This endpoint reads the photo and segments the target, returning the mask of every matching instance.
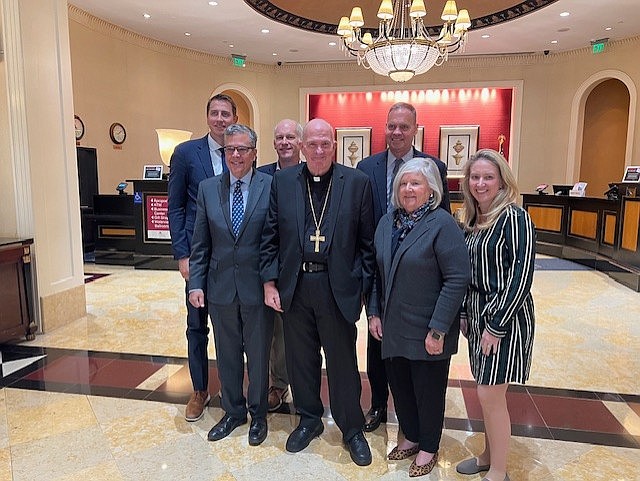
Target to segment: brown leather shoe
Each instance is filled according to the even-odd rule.
[[[272,412],[277,411],[281,407],[288,392],[288,388],[281,389],[274,386],[270,386],[268,393],[268,412]]]
[[[205,406],[209,404],[210,400],[210,395],[208,391],[194,391],[191,396],[189,401],[185,409],[185,419],[190,422],[194,422],[198,420],[203,416],[204,412]]]

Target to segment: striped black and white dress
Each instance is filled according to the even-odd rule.
[[[509,205],[491,228],[467,233],[465,240],[471,260],[471,280],[464,303],[468,322],[469,355],[472,373],[478,384],[493,385],[515,382],[523,383],[529,378],[534,334],[534,305],[530,290],[533,278],[535,255],[535,228],[527,212],[516,205]],[[486,326],[489,333],[501,338],[498,353],[484,356],[480,347],[480,340]]]

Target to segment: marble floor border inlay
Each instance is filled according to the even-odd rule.
[[[179,357],[159,356],[14,345],[8,344],[1,347],[1,363],[3,367],[14,361],[34,359],[22,362],[24,367],[7,375],[1,370],[0,386],[33,390],[185,404],[191,392],[187,360]],[[607,404],[628,406],[628,411],[640,421],[640,396],[636,395],[551,388],[535,386],[512,385],[507,395],[512,422],[512,432],[515,436],[640,449],[640,432],[628,428],[614,416]],[[456,415],[445,417],[445,428],[458,431],[479,432],[483,430],[482,416],[473,381],[451,378],[449,382],[448,398],[462,399],[462,406],[453,406]],[[210,361],[210,390],[214,395],[219,390],[216,362]],[[370,402],[370,391],[363,373],[362,403],[364,408]],[[328,407],[326,376],[323,376],[322,399]],[[296,412],[291,404],[284,404],[279,413],[290,414]],[[212,396],[211,407],[220,407],[219,396]],[[398,423],[391,404],[389,422]],[[139,386],[156,386],[150,390]],[[330,417],[330,411],[326,407],[325,414]]]

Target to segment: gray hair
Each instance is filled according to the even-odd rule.
[[[231,124],[226,128],[224,132],[224,136],[230,136],[242,134],[248,134],[251,144],[251,148],[255,148],[257,144],[257,135],[254,130],[247,126],[240,124]]]
[[[433,192],[433,199],[430,203],[429,210],[434,210],[440,205],[442,198],[442,194],[443,188],[439,170],[434,161],[428,158],[416,157],[402,164],[395,177],[392,186],[392,194],[391,201],[394,206],[398,207],[399,191],[401,180],[403,175],[409,173],[421,174],[426,180],[430,188]]]

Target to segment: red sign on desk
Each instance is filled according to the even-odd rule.
[[[146,239],[163,240],[170,240],[170,233],[168,217],[168,195],[164,194],[145,194],[145,221]]]

